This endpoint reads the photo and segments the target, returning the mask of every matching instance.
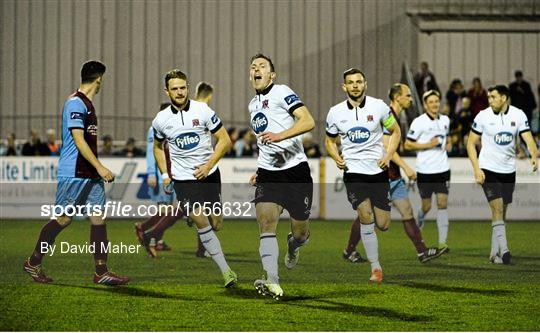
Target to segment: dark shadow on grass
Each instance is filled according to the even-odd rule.
[[[319,304],[300,304],[292,302],[285,303],[289,305],[321,310],[322,310],[359,315],[374,317],[381,317],[386,319],[413,322],[428,322],[432,320],[432,317],[420,315],[411,315],[384,308],[355,305],[327,300],[316,300]]]
[[[438,292],[444,292],[465,293],[469,294],[470,293],[485,295],[490,296],[498,296],[511,295],[516,292],[509,290],[493,290],[472,288],[466,287],[462,287],[446,286],[433,284],[413,282],[400,282],[395,284],[400,286],[431,291]]]
[[[56,283],[52,283],[55,285],[74,288],[95,290],[96,291],[112,293],[120,295],[130,296],[137,297],[145,297],[163,299],[174,299],[186,301],[196,301],[200,302],[202,299],[173,295],[165,293],[141,289],[136,287],[126,286],[95,286],[75,285]]]

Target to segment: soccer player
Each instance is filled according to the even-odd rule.
[[[438,248],[445,253],[450,252],[447,243],[447,238],[449,225],[447,207],[448,192],[450,179],[450,169],[447,154],[451,144],[446,138],[449,131],[449,118],[445,115],[439,114],[440,104],[440,92],[433,90],[429,90],[422,95],[425,113],[414,119],[410,127],[404,146],[407,150],[417,151],[416,167],[417,177],[417,183],[421,198],[421,208],[418,213],[418,224],[421,229],[424,224],[424,218],[431,208],[432,194],[436,193],[437,201],[437,223],[439,243]]]
[[[518,134],[525,141],[530,157],[533,172],[537,172],[537,148],[531,132],[527,117],[523,111],[511,105],[509,99],[509,88],[504,85],[498,85],[488,88],[488,99],[490,107],[478,113],[474,121],[467,143],[467,152],[473,168],[476,183],[481,184],[490,207],[492,216],[492,237],[490,257],[490,262],[498,264],[511,264],[511,255],[507,242],[505,224],[507,208],[512,201],[516,175],[515,170],[516,142]],[[478,157],[475,145],[481,140],[482,148]]]
[[[278,268],[279,247],[276,237],[276,230],[280,215],[285,208],[291,217],[291,231],[287,237],[288,248],[284,259],[286,268],[291,269],[298,263],[300,247],[306,244],[309,238],[309,217],[312,204],[313,184],[307,159],[302,146],[301,134],[311,131],[315,123],[309,111],[296,94],[286,85],[274,84],[276,73],[271,59],[263,54],[256,54],[251,58],[249,79],[256,93],[248,105],[252,128],[256,135],[259,151],[257,172],[250,178],[250,183],[257,186],[255,196],[256,214],[260,229],[260,244],[259,251],[263,268],[267,273],[266,279],[259,279],[254,282],[255,288],[261,293],[279,299],[284,293],[279,283]]]
[[[360,223],[361,238],[365,249],[367,258],[371,264],[371,271],[370,282],[382,283],[383,275],[378,254],[378,242],[374,227],[376,222],[378,228],[383,231],[388,229],[390,223],[389,186],[388,171],[389,163],[397,149],[400,139],[400,128],[389,108],[383,101],[366,95],[367,83],[364,73],[356,68],[350,68],[343,73],[342,89],[348,95],[346,100],[330,108],[326,122],[326,138],[325,143],[328,154],[344,172],[343,179],[346,187],[348,199],[353,209],[357,212]],[[383,144],[383,131],[385,127],[390,133],[386,155]],[[337,136],[341,137],[343,158],[339,153],[337,142]]]
[[[424,263],[436,258],[443,253],[436,248],[426,248],[421,232],[415,221],[411,204],[408,197],[407,188],[404,180],[401,176],[400,167],[404,170],[407,176],[411,180],[415,180],[417,176],[415,171],[400,157],[397,151],[392,158],[388,170],[390,185],[390,199],[401,215],[404,229],[405,232],[412,242],[416,249],[418,258],[420,262]],[[389,92],[390,108],[395,119],[397,120],[402,111],[409,108],[412,102],[411,92],[408,86],[400,83],[395,83],[391,88]],[[344,253],[344,258],[352,262],[361,262],[365,260],[356,253],[356,246],[360,240],[360,222],[358,218],[353,222],[350,233],[348,246]],[[385,129],[383,139],[385,149],[387,149],[390,137],[390,133]]]
[[[225,287],[230,287],[236,284],[237,276],[230,268],[223,253],[219,240],[209,222],[207,208],[213,211],[221,208],[221,183],[220,174],[217,163],[231,147],[231,142],[227,132],[218,116],[207,104],[189,99],[187,76],[177,68],[168,72],[165,77],[165,91],[170,99],[171,105],[158,113],[152,123],[155,137],[153,152],[163,180],[163,186],[166,192],[173,192],[169,185],[173,184],[181,212],[189,216],[197,226],[199,237],[214,261],[222,272]],[[164,139],[168,141],[171,164],[171,175],[168,174],[163,144]],[[216,138],[216,146],[212,149],[211,134]]]
[[[89,61],[83,64],[81,71],[81,83],[78,90],[67,99],[64,105],[62,117],[62,146],[58,166],[58,181],[56,197],[56,205],[66,208],[70,207],[91,206],[91,211],[86,211],[91,222],[90,235],[90,242],[94,249],[95,272],[93,278],[94,283],[109,285],[123,285],[129,283],[129,278],[117,275],[109,271],[107,265],[108,254],[106,250],[108,246],[106,225],[102,217],[105,200],[104,181],[111,182],[115,179],[111,171],[101,164],[97,156],[97,132],[98,128],[96,111],[92,103],[94,96],[99,93],[106,67],[99,61]],[[73,221],[71,216],[63,215],[51,220],[42,228],[33,253],[24,263],[23,269],[38,283],[49,283],[54,281],[45,275],[41,267],[43,257],[47,252],[44,248],[49,249],[53,245],[58,234]]]

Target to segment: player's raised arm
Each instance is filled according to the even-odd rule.
[[[272,133],[267,131],[260,134],[260,138],[264,144],[268,144],[274,142],[279,142],[289,138],[295,137],[310,131],[315,127],[315,123],[313,118],[306,106],[301,106],[294,110],[292,114],[295,118],[295,122],[292,127],[284,131],[277,133]]]
[[[203,179],[207,177],[209,172],[218,162],[232,147],[232,143],[226,129],[222,126],[212,135],[217,139],[216,144],[214,148],[214,152],[211,156],[209,160],[204,165],[197,167],[194,176],[199,180]]]
[[[82,156],[93,166],[104,181],[109,182],[114,180],[114,176],[111,171],[102,165],[92,151],[90,147],[84,138],[84,130],[79,128],[72,128],[71,131],[75,145]]]

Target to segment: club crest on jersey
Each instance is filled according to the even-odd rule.
[[[496,144],[503,146],[509,145],[513,140],[513,136],[512,133],[508,132],[499,132],[494,136],[494,140]]]
[[[183,150],[189,150],[194,148],[199,144],[200,140],[200,138],[198,134],[193,132],[188,132],[190,133],[184,133],[175,138],[174,142],[178,147],[179,148]]]
[[[354,127],[347,131],[347,135],[350,141],[354,143],[360,144],[366,142],[370,137],[370,131],[367,129],[363,127]]]
[[[373,119],[373,115],[367,115],[367,122],[373,122],[374,118]]]
[[[262,109],[268,109],[269,107],[269,100],[264,100],[262,103]]]
[[[192,122],[192,126],[199,126],[200,124],[199,119],[193,119]]]
[[[265,131],[268,125],[268,121],[266,117],[263,113],[260,112],[255,115],[251,121],[251,124],[252,128],[256,134],[259,134]]]

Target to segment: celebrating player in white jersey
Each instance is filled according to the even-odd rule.
[[[334,159],[339,169],[345,170],[343,178],[346,186],[348,198],[353,209],[357,211],[361,225],[360,229],[361,237],[367,257],[371,264],[371,282],[381,282],[383,278],[382,269],[379,262],[378,253],[378,242],[374,227],[376,223],[380,230],[387,230],[390,224],[389,181],[387,169],[391,159],[397,149],[400,139],[400,129],[388,106],[381,100],[366,96],[367,82],[364,74],[358,69],[352,68],[343,72],[343,80],[342,89],[347,94],[348,99],[332,107],[328,114],[326,124],[326,148],[330,157]],[[383,126],[391,133],[386,154],[383,145]],[[341,139],[344,157],[340,156],[336,140],[339,134]],[[371,220],[374,215],[375,223]]]
[[[478,113],[474,120],[467,144],[467,152],[472,164],[476,183],[481,184],[490,206],[492,217],[492,237],[490,259],[492,263],[510,264],[511,256],[507,243],[505,224],[507,208],[508,204],[512,202],[516,176],[515,169],[516,142],[518,133],[526,144],[531,157],[532,171],[537,172],[537,148],[532,135],[526,115],[523,111],[509,104],[509,89],[504,85],[498,85],[488,88],[488,99],[490,107]],[[482,148],[478,159],[476,145],[481,138]]]
[[[288,247],[285,257],[285,266],[291,270],[298,262],[300,246],[307,243],[309,236],[309,217],[311,209],[313,192],[313,183],[300,135],[314,129],[314,121],[309,111],[299,98],[288,86],[274,84],[276,74],[271,59],[263,54],[257,54],[251,58],[250,73],[250,81],[257,94],[249,103],[251,126],[257,137],[257,144],[259,148],[258,167],[257,173],[249,181],[257,186],[255,195],[256,213],[260,228],[260,246],[259,250],[263,267],[267,274],[267,278],[256,280],[254,286],[260,293],[278,298],[284,294],[279,284],[278,269],[279,250],[276,235],[276,230],[280,215],[285,208],[291,217],[291,231],[287,239]]]
[[[178,202],[183,212],[188,215],[196,224],[199,236],[206,249],[220,269],[223,275],[225,287],[233,286],[237,281],[237,277],[227,264],[220,243],[209,222],[207,207],[212,211],[221,206],[221,185],[220,174],[217,163],[231,147],[231,142],[227,132],[216,114],[207,104],[188,99],[188,89],[187,76],[179,70],[175,69],[168,72],[165,77],[165,90],[172,103],[169,107],[159,112],[152,123],[155,135],[154,146],[154,153],[156,161],[162,175],[164,188],[170,193],[172,190],[169,185],[173,182]],[[162,145],[164,140],[168,140],[171,165],[171,176],[167,172],[166,159]],[[212,146],[210,132],[214,135],[217,140],[214,150]]]
[[[417,151],[416,167],[417,175],[417,183],[422,201],[421,208],[418,213],[418,224],[422,229],[425,216],[431,208],[432,194],[435,193],[437,198],[437,224],[439,240],[439,249],[444,253],[448,252],[447,238],[449,226],[447,208],[447,202],[450,177],[450,168],[447,155],[450,143],[447,139],[449,128],[449,117],[439,114],[440,104],[440,93],[434,90],[429,90],[422,95],[425,113],[414,119],[411,125],[404,145],[404,149]]]

